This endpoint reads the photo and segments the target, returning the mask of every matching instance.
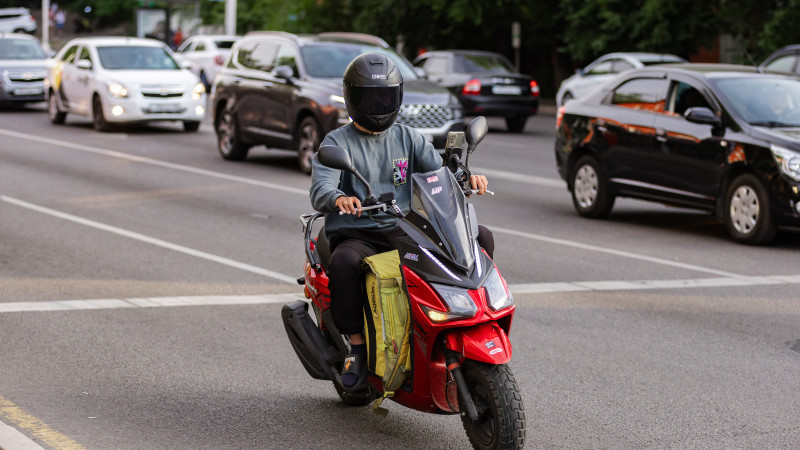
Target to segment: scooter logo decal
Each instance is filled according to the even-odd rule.
[[[490,341],[486,343],[485,342],[485,347],[486,345],[487,349],[491,349],[491,348],[495,347],[495,345],[494,341]]]
[[[488,353],[491,355],[493,355],[501,352],[504,350],[501,348],[495,348]]]
[[[444,189],[440,186],[436,187],[434,187],[431,191],[431,195],[435,195],[440,193]]]
[[[425,180],[427,180],[427,183],[438,182],[438,176],[434,176],[436,175],[429,177]]]
[[[419,255],[408,252],[404,255],[404,259],[406,259],[414,261],[418,261],[418,256]]]
[[[408,163],[408,159],[404,158],[393,160],[394,167],[393,168],[393,179],[394,185],[398,185],[405,184],[407,179]]]
[[[344,362],[344,371],[349,370],[350,367],[354,361],[355,357],[350,356],[352,357],[347,357]]]

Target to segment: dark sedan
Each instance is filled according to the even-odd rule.
[[[509,131],[519,132],[523,130],[528,117],[537,114],[539,99],[539,88],[537,83],[531,76],[517,73],[509,61],[502,55],[490,52],[461,50],[448,50],[426,52],[415,59],[414,65],[424,69],[429,80],[449,89],[456,95],[464,108],[464,115],[500,116],[505,118]]]
[[[567,183],[577,212],[585,217],[603,217],[610,213],[616,196],[631,197],[708,211],[725,223],[731,238],[740,243],[763,244],[772,241],[779,226],[800,227],[800,81],[796,77],[758,73],[756,68],[745,66],[684,64],[637,69],[627,72],[585,98],[570,102],[558,110],[555,150],[558,170]]]

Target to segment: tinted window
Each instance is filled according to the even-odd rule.
[[[704,107],[712,109],[711,105],[700,91],[694,87],[684,82],[677,81],[672,83],[670,105],[668,112],[684,116],[686,111],[690,108],[695,107]]]
[[[163,47],[137,46],[105,46],[97,48],[100,63],[105,69],[112,70],[134,70],[138,69],[151,70],[177,70],[180,68]]]
[[[0,39],[0,59],[26,60],[33,59],[45,59],[47,56],[36,41],[29,39],[6,38],[4,39]]]
[[[430,74],[434,74],[445,73],[447,68],[447,59],[443,58],[432,57],[425,62],[424,69]]]
[[[456,72],[469,73],[480,73],[484,72],[501,73],[510,73],[515,71],[509,62],[499,55],[492,55],[476,54],[474,55],[460,55],[456,57],[454,64],[454,69]]]
[[[797,56],[795,55],[786,55],[778,58],[774,60],[765,66],[766,70],[786,72],[792,72],[796,62]]]
[[[233,45],[236,42],[233,40],[218,40],[214,41],[215,45],[218,49],[231,49]]]
[[[389,49],[367,45],[336,43],[316,43],[302,46],[300,50],[304,65],[310,76],[324,78],[342,78],[347,65],[358,55],[369,52],[377,52],[389,56],[399,68],[404,80],[414,80],[418,78],[412,67],[406,59]]]
[[[74,45],[68,49],[64,54],[62,58],[62,61],[66,63],[72,63],[75,59],[75,57],[77,53],[78,47],[77,45]]]
[[[664,91],[665,79],[641,78],[630,80],[621,85],[614,91],[611,103],[617,106],[655,112],[664,112],[665,95]]]
[[[240,49],[237,60],[242,66],[249,68],[264,71],[271,71],[273,67],[273,63],[279,47],[277,44],[259,42],[249,45]]]

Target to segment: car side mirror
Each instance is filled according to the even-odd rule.
[[[722,120],[710,109],[706,107],[690,107],[683,113],[687,121],[694,123],[710,125],[716,128],[722,127]]]
[[[414,67],[414,70],[418,77],[423,80],[427,80],[428,79],[428,75],[427,71],[423,68],[421,67]]]
[[[92,68],[92,64],[90,60],[83,59],[78,61],[77,66],[78,68],[87,70],[91,70]]]
[[[294,70],[290,66],[286,65],[280,65],[273,69],[272,73],[275,77],[283,79],[289,82],[294,75]]]

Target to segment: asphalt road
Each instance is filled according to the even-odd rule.
[[[0,448],[115,448],[119,449],[366,448],[464,448],[469,446],[458,417],[427,415],[390,403],[388,418],[375,417],[369,408],[342,407],[330,383],[311,380],[293,354],[279,317],[280,305],[302,293],[291,281],[301,274],[303,258],[299,216],[312,210],[306,194],[311,180],[297,171],[292,153],[256,148],[245,162],[227,163],[216,154],[214,132],[205,124],[198,133],[183,133],[178,125],[167,123],[107,133],[93,132],[89,121],[69,116],[65,126],[50,125],[41,106],[21,111],[0,111]],[[511,285],[518,305],[511,336],[515,354],[511,363],[527,409],[527,448],[725,448],[796,447],[800,441],[800,353],[800,304],[798,300],[800,233],[784,231],[770,247],[747,247],[730,242],[722,225],[706,214],[621,198],[608,219],[599,221],[578,218],[555,168],[553,152],[554,117],[544,115],[530,119],[524,134],[508,134],[501,121],[491,120],[491,131],[474,156],[473,166],[488,176],[495,195],[473,198],[480,221],[495,232],[497,265]]]

